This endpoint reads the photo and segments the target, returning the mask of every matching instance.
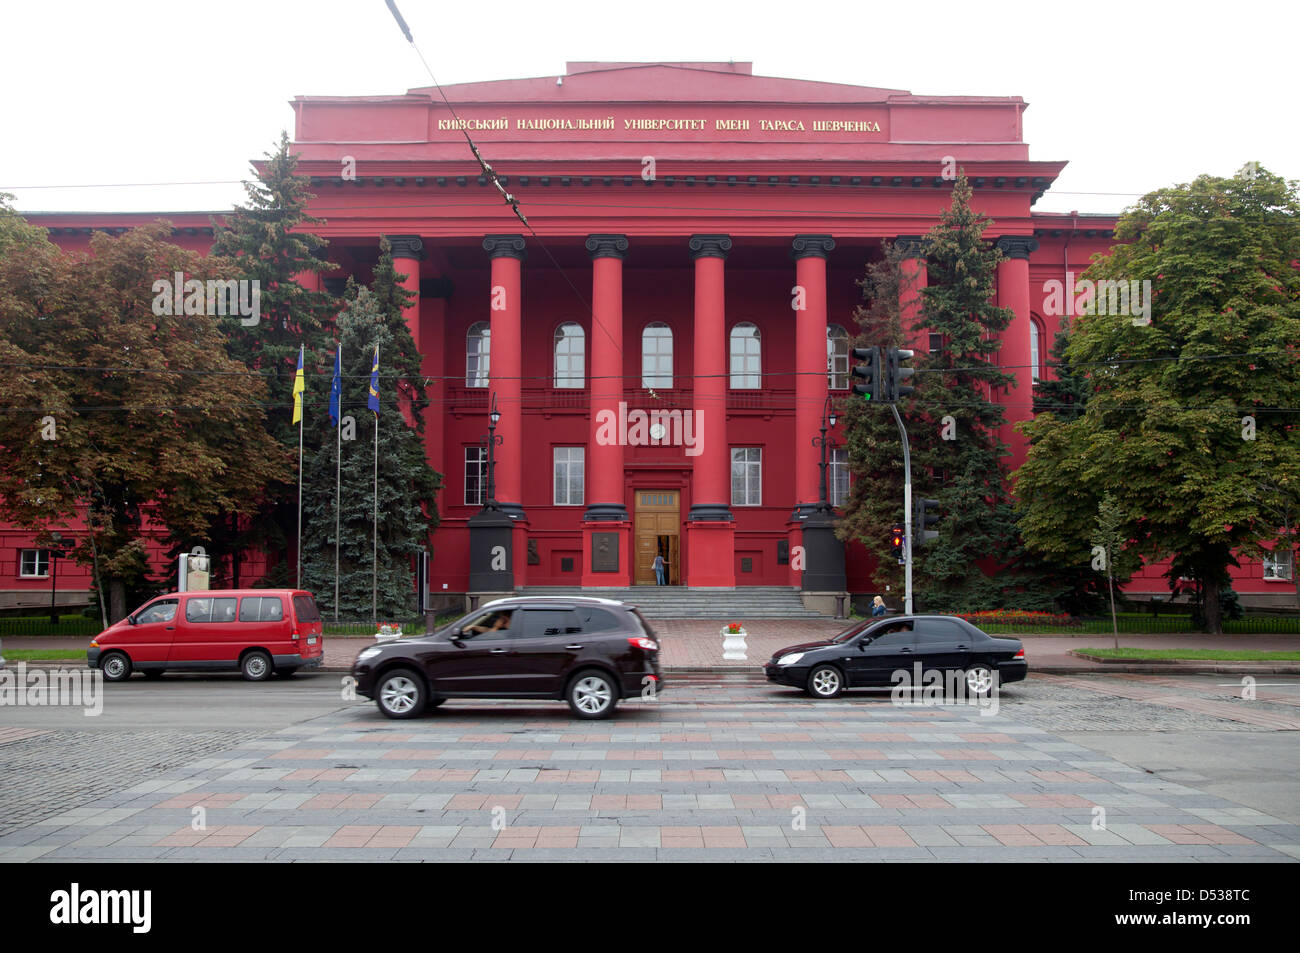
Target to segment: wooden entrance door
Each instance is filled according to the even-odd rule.
[[[662,555],[667,565],[667,581],[671,586],[680,584],[679,536],[681,523],[678,491],[656,490],[637,491],[635,509],[635,540],[636,562],[634,581],[636,585],[656,585],[653,564],[656,554]]]

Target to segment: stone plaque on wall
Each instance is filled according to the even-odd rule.
[[[619,567],[619,534],[614,532],[597,532],[592,534],[592,572],[617,572]]]

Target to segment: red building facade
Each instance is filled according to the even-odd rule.
[[[1063,318],[1048,297],[1050,282],[1080,275],[1111,244],[1116,217],[1034,213],[1033,204],[1054,182],[1066,163],[1029,159],[1019,97],[921,97],[903,91],[754,76],[748,63],[570,63],[565,75],[446,87],[455,115],[435,88],[388,97],[300,97],[293,102],[299,171],[311,176],[329,257],[340,268],[325,281],[367,280],[385,234],[417,300],[406,314],[429,380],[428,460],[444,476],[429,584],[435,593],[531,586],[619,587],[654,583],[652,560],[664,555],[670,583],[710,587],[769,585],[811,588],[795,555],[822,490],[818,435],[828,398],[849,396],[848,350],[861,277],[886,241],[906,243],[919,286],[926,278],[920,239],[948,208],[958,167],[974,186],[974,205],[995,223],[986,234],[1008,255],[997,274],[997,302],[1015,312],[997,359],[1017,380],[998,395],[1011,425],[1031,415],[1031,388]],[[476,577],[472,522],[487,502],[485,434],[496,404],[495,495],[506,520],[480,538],[508,539],[509,574]],[[93,228],[130,227],[132,216],[32,215],[64,246],[82,245]],[[845,550],[847,589],[873,592],[870,557],[855,544]],[[169,216],[182,242],[206,251],[205,216]],[[467,132],[528,221],[526,226],[472,157]],[[845,491],[847,475],[841,450],[830,454],[828,484],[833,502]],[[1273,593],[1259,566],[1244,565],[1239,592]],[[1154,567],[1129,588],[1137,593],[1168,592]],[[1024,460],[1024,439],[1007,426],[1011,470]],[[918,330],[911,345],[922,352],[932,343]],[[915,293],[903,310],[916,315]]]

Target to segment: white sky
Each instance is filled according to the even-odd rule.
[[[1296,0],[1261,0],[1231,8],[1203,2],[1094,1],[1082,4],[986,2],[870,3],[854,0],[793,3],[679,0],[495,0],[491,3],[399,0],[399,7],[441,84],[560,74],[566,61],[752,60],[755,74],[903,89],[922,95],[1022,95],[1031,159],[1071,162],[1035,210],[1116,212],[1145,191],[1208,174],[1230,175],[1251,159],[1289,179],[1300,179],[1295,40],[1300,13]],[[381,0],[88,0],[11,3],[0,14],[0,85],[4,106],[0,137],[0,191],[16,192],[18,209],[128,211],[220,210],[242,200],[248,161],[269,151],[283,127],[292,133],[292,96],[394,94],[429,82]],[[223,185],[24,189],[20,187],[204,181]]]

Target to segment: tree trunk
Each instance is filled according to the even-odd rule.
[[[231,514],[231,537],[232,589],[240,589],[240,553],[236,542],[238,534],[238,514]]]
[[[119,578],[109,580],[109,623],[113,624],[125,617],[127,613],[125,604],[126,598],[125,582]]]
[[[1109,554],[1108,553],[1107,561],[1108,587],[1113,626],[1114,638],[1114,649],[1119,650],[1117,618],[1113,589],[1113,578],[1110,566]]]
[[[1220,601],[1220,586],[1217,577],[1209,576],[1204,579],[1202,591],[1203,595],[1203,610],[1205,621],[1205,627],[1208,634],[1218,635],[1222,633],[1222,623]]]

